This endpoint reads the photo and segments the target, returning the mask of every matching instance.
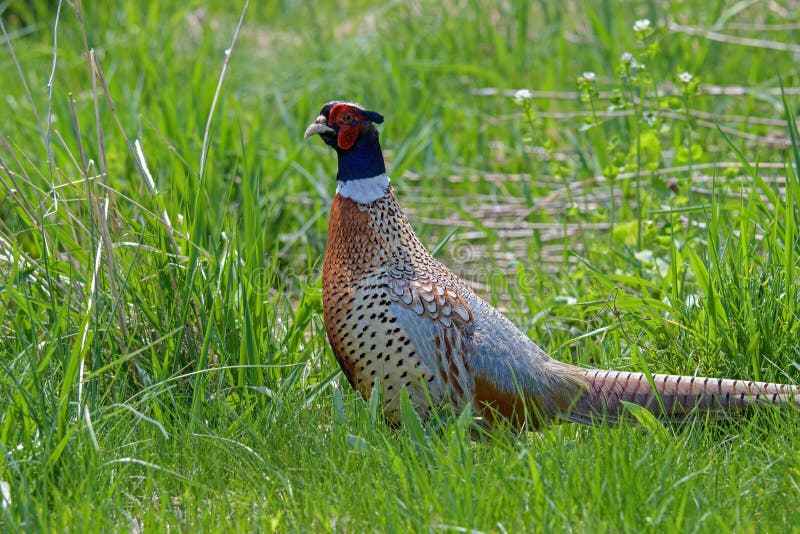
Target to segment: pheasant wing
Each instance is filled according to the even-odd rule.
[[[434,276],[420,277],[398,276],[390,271],[389,294],[391,302],[390,310],[414,347],[416,355],[424,368],[425,388],[424,394],[428,395],[436,405],[446,398],[458,407],[463,407],[472,397],[472,382],[467,369],[466,350],[473,317],[471,309],[462,297],[454,280],[441,279]]]

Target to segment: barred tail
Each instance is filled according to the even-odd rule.
[[[727,379],[655,374],[651,376],[657,395],[644,373],[597,370],[584,370],[589,386],[574,404],[569,415],[571,421],[587,423],[599,420],[617,421],[625,412],[623,401],[642,406],[658,416],[679,419],[694,410],[722,415],[756,405],[773,405],[792,404],[800,409],[800,388],[789,385]]]

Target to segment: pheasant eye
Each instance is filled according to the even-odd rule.
[[[348,124],[352,122],[353,120],[353,113],[349,112],[343,115],[341,119],[341,123],[344,124]]]

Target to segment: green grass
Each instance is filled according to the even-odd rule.
[[[593,428],[566,425],[522,435],[503,429],[476,437],[468,413],[422,427],[414,420],[396,430],[383,424],[373,403],[359,399],[339,375],[322,328],[319,276],[335,167],[334,155],[317,141],[302,142],[304,128],[328,99],[354,99],[386,115],[381,135],[393,181],[423,241],[432,249],[450,237],[438,255],[555,357],[581,365],[800,383],[800,233],[797,229],[800,147],[791,116],[798,111],[797,15],[769,3],[685,2],[392,2],[375,8],[372,2],[256,2],[249,6],[218,96],[217,83],[242,7],[225,2],[87,2],[80,18],[68,2],[61,5],[54,52],[57,1],[0,2],[3,35],[0,76],[0,478],[9,495],[0,501],[0,526],[7,531],[167,530],[322,531],[794,531],[800,523],[800,417],[795,410],[761,410],[742,420]],[[629,50],[647,69],[627,72],[619,57]],[[656,32],[636,37],[634,21],[651,18]],[[509,96],[522,87],[536,92],[520,106]],[[686,70],[700,83],[683,85],[678,75]]]

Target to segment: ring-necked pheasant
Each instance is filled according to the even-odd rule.
[[[318,118],[305,130],[305,138],[318,134],[338,155],[337,191],[331,207],[327,248],[323,268],[323,303],[326,331],[335,355],[349,383],[367,399],[378,384],[387,420],[399,423],[401,391],[404,387],[416,411],[424,418],[431,408],[450,403],[458,410],[470,403],[491,423],[498,414],[520,427],[526,420],[538,426],[557,418],[583,422],[618,419],[624,413],[623,401],[638,404],[660,416],[683,416],[694,409],[723,412],[756,404],[800,404],[800,388],[787,385],[712,378],[653,374],[650,379],[642,373],[584,369],[554,360],[429,253],[421,243],[398,204],[386,173],[376,124],[383,122],[383,116],[353,103],[336,101],[325,104]]]

